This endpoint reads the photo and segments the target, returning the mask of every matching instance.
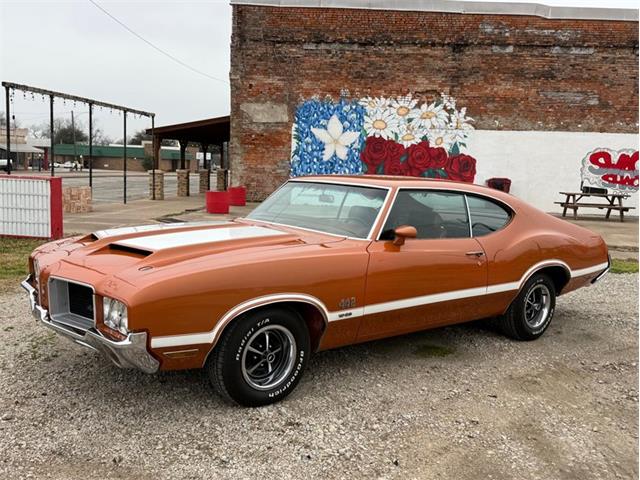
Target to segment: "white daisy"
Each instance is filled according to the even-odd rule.
[[[400,122],[394,110],[388,109],[380,109],[371,111],[367,110],[364,120],[364,129],[367,136],[375,136],[387,139],[395,139],[399,132]]]
[[[455,142],[452,130],[445,128],[438,129],[429,129],[427,132],[427,136],[431,147],[442,147],[448,152]]]
[[[335,113],[329,120],[326,129],[312,127],[311,130],[318,139],[324,143],[323,161],[328,161],[335,154],[340,160],[346,160],[348,153],[348,146],[357,140],[360,134],[359,132],[351,131],[344,132],[342,124]]]
[[[395,111],[396,115],[401,118],[408,118],[410,114],[414,109],[417,103],[417,100],[412,98],[411,94],[399,97],[391,101],[391,106]]]
[[[466,106],[459,110],[460,111],[455,110],[451,113],[450,120],[450,124],[449,128],[452,130],[452,134],[455,141],[462,141],[467,138],[470,132],[474,130],[474,127],[470,124],[473,120],[472,118],[466,116]]]
[[[426,132],[422,130],[416,131],[412,123],[403,123],[400,127],[398,137],[398,142],[407,147],[413,144],[416,144],[420,142],[422,137]]]
[[[434,129],[444,128],[449,122],[449,114],[444,108],[444,104],[436,104],[435,102],[430,104],[424,103],[420,107],[416,113],[414,122],[422,128],[425,129],[429,129],[436,128]]]
[[[382,97],[364,97],[358,101],[359,104],[367,109],[367,111],[384,110],[390,108],[390,99]]]

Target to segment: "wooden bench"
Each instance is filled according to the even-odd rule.
[[[618,211],[620,215],[620,221],[624,223],[624,213],[636,208],[634,207],[624,206],[622,200],[629,197],[629,194],[609,193],[593,193],[571,192],[560,192],[560,194],[566,196],[566,201],[553,202],[563,207],[562,217],[566,217],[566,213],[568,209],[573,209],[573,218],[577,220],[577,212],[579,208],[589,208],[606,209],[607,211],[605,218],[609,219],[612,211]],[[580,202],[581,198],[592,197],[606,199],[608,203],[602,203]],[[616,206],[616,200],[618,204]]]

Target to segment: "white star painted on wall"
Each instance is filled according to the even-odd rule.
[[[329,120],[326,129],[312,127],[311,130],[318,139],[325,144],[323,155],[323,160],[328,161],[335,154],[340,160],[346,160],[348,153],[348,146],[355,142],[359,136],[359,132],[351,131],[343,132],[343,126],[335,113]]]

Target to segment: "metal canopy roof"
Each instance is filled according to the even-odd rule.
[[[43,153],[44,149],[34,147],[34,146],[27,144],[15,144],[11,143],[11,152],[24,153]],[[6,153],[7,147],[6,143],[0,143],[0,150],[4,150]]]
[[[230,138],[230,116],[224,116],[177,124],[155,127],[152,133],[160,139],[167,139],[203,143],[210,145],[219,145],[224,142],[228,142]],[[151,134],[152,130],[147,128],[146,133]]]

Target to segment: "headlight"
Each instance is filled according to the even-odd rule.
[[[127,307],[122,302],[108,297],[103,297],[103,321],[106,326],[125,335],[128,334],[128,326]]]

